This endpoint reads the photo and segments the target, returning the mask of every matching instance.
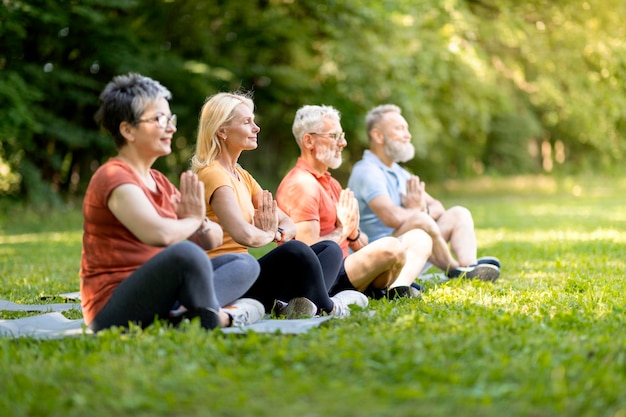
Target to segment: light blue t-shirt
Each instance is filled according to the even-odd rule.
[[[370,242],[392,234],[394,229],[386,226],[367,204],[374,198],[381,195],[387,195],[396,206],[401,206],[401,195],[406,194],[406,184],[411,174],[395,162],[391,167],[386,166],[380,159],[369,150],[365,150],[362,159],[354,165],[347,185],[353,192],[358,201],[360,213],[360,229],[367,234]]]

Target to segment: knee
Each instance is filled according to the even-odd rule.
[[[291,240],[277,247],[274,251],[279,251],[280,255],[285,261],[286,263],[293,264],[307,264],[318,261],[317,260],[316,254],[309,245],[297,240]]]
[[[385,237],[376,241],[381,243],[379,249],[382,256],[387,259],[400,263],[404,264],[406,257],[406,249],[403,243],[398,239],[394,237]]]
[[[334,241],[329,240],[325,240],[316,243],[310,247],[318,256],[323,253],[325,258],[334,258],[339,260],[339,261],[343,259],[343,251],[339,245]]]
[[[245,253],[239,254],[233,254],[235,264],[240,272],[244,275],[249,276],[254,276],[255,278],[259,275],[260,271],[260,265],[256,258],[249,254]]]
[[[472,214],[470,210],[462,206],[454,206],[447,210],[447,212],[453,220],[455,224],[468,224],[473,225],[473,219]]]
[[[308,245],[301,241],[296,240],[292,240],[282,244],[273,250],[279,250],[282,252],[290,254],[295,257],[305,257],[311,253],[311,249]]]
[[[188,241],[183,241],[172,245],[165,249],[168,253],[172,262],[181,266],[181,268],[189,267],[210,268],[210,260],[207,254],[199,246],[192,242]]]
[[[425,231],[420,229],[415,229],[405,233],[402,237],[402,241],[406,250],[408,250],[431,253],[433,245],[433,240],[431,236]]]

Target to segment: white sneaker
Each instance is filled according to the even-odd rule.
[[[366,296],[362,293],[354,290],[345,290],[338,293],[331,298],[335,305],[332,315],[341,318],[346,317],[350,315],[350,305],[356,305],[362,308],[366,308],[368,304],[368,300]]]
[[[230,305],[223,308],[223,309],[231,318],[231,327],[236,327],[250,325],[262,319],[265,313],[264,306],[257,300],[250,298],[240,298]]]
[[[274,309],[277,316],[286,316],[287,319],[297,319],[314,317],[317,313],[318,308],[315,303],[314,303],[305,297],[295,297],[287,303],[281,301],[277,301]]]

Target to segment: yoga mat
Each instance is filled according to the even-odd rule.
[[[57,312],[61,312],[73,309],[81,310],[81,305],[78,303],[63,303],[41,304],[19,304],[6,300],[0,300],[0,310],[9,311],[17,311],[34,312],[38,311],[43,312],[48,312],[52,311]]]
[[[91,334],[91,330],[87,329],[83,330],[84,319],[80,319],[72,320],[68,319],[59,312],[50,313],[17,319],[12,319],[0,320],[0,336],[7,337],[31,337],[39,339],[49,339],[80,335],[84,333]]]
[[[0,319],[0,337],[31,337],[37,339],[46,339],[59,338],[84,334],[93,334],[91,330],[87,328],[83,331],[84,319],[69,320],[59,312],[50,313],[16,319]],[[291,334],[302,334],[332,318],[332,315],[314,318],[293,320],[279,319],[266,319],[247,326],[226,328],[220,330],[226,334],[245,334],[249,332]]]
[[[251,331],[259,333],[299,334],[304,333],[311,329],[319,326],[328,320],[334,318],[331,316],[325,316],[313,318],[288,320],[286,319],[266,319],[250,325],[242,327],[237,327],[223,328],[222,332],[227,333],[244,334]]]

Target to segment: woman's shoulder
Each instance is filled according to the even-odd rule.
[[[115,158],[111,158],[103,164],[97,169],[92,177],[92,181],[105,181],[109,180],[113,178],[124,177],[133,177],[133,172],[131,168],[121,160]]]

